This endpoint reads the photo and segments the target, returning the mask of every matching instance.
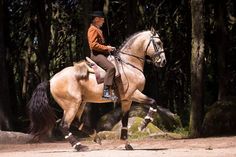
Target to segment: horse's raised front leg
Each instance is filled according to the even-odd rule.
[[[138,90],[136,90],[133,95],[132,98],[133,101],[140,103],[142,103],[150,105],[149,110],[147,114],[144,119],[144,120],[139,128],[139,130],[143,130],[149,123],[153,121],[153,114],[157,112],[157,104],[155,100],[151,98],[150,98],[142,93]]]
[[[129,112],[132,101],[123,101],[121,102],[122,108],[122,117],[121,121],[122,123],[121,134],[120,139],[122,140],[126,140],[125,149],[128,150],[133,150],[132,146],[131,146],[127,140],[128,138],[128,124]]]

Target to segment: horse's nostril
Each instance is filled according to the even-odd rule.
[[[166,59],[164,59],[163,62],[165,65],[167,63]]]

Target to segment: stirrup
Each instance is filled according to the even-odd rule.
[[[102,98],[107,100],[111,100],[115,102],[119,99],[118,98],[115,94],[113,90],[109,87],[105,85],[104,88],[103,94]]]
[[[108,100],[117,101],[118,99],[118,97],[114,95],[104,96],[103,94],[102,98]]]

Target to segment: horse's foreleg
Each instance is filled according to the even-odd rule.
[[[121,134],[120,139],[123,140],[127,140],[128,138],[128,124],[129,112],[132,101],[123,101],[122,103],[121,101],[122,107],[122,112],[123,112],[121,121],[122,123]],[[125,148],[127,150],[133,150],[132,146],[130,145],[128,141],[126,141]]]
[[[132,98],[132,100],[136,102],[150,105],[149,110],[142,123],[140,127],[138,128],[141,130],[143,130],[149,123],[153,121],[153,116],[155,112],[156,114],[157,110],[157,104],[155,100],[151,98],[148,97],[142,93],[138,90],[136,90],[133,95]]]
[[[85,133],[94,139],[93,140],[93,141],[101,145],[102,143],[101,144],[101,139],[98,135],[96,130],[92,128],[85,125],[84,122],[84,118],[85,120],[84,116],[81,115],[84,113],[84,110],[86,103],[81,103],[81,104],[78,111],[76,116],[77,118],[78,123],[77,124],[78,130],[79,130]]]
[[[85,123],[81,123],[79,127],[79,130],[87,134],[92,138],[94,139],[92,140],[96,143],[100,144],[101,146],[102,142],[100,141],[102,141],[99,135],[98,135],[96,130],[92,128],[85,125],[83,124]]]
[[[126,140],[128,137],[128,128],[127,127],[128,125],[129,111],[123,113],[121,123],[122,121],[121,135],[120,137],[122,140]]]

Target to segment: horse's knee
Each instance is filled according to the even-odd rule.
[[[157,104],[155,100],[153,99],[151,99],[150,102],[150,107],[154,109],[157,109]]]
[[[142,123],[140,127],[139,128],[140,131],[147,127],[148,124],[153,121],[154,114],[157,112],[157,104],[155,100],[153,99],[151,99],[149,100],[150,104],[149,110]]]
[[[156,114],[157,110],[157,104],[155,100],[153,99],[150,100],[150,105],[148,113],[146,117],[144,118],[147,119],[151,119],[149,120],[153,121],[153,116],[155,112]]]

